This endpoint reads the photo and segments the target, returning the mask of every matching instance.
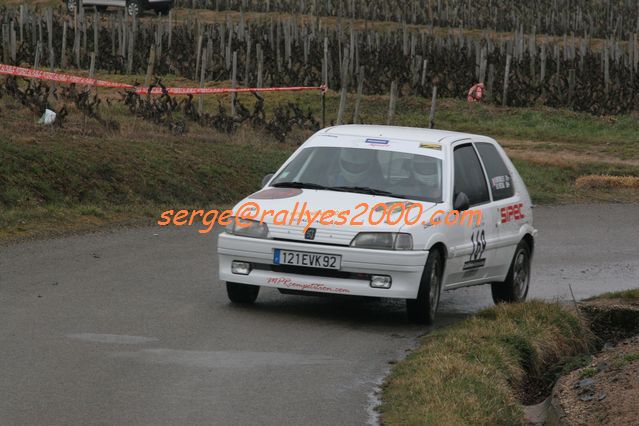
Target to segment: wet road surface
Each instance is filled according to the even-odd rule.
[[[229,305],[223,285],[217,279],[214,235],[202,236],[193,230],[150,227],[23,243],[0,248],[0,424],[362,424],[374,421],[375,390],[393,361],[403,356],[429,328],[407,323],[403,303],[398,301],[285,296],[272,289],[263,289],[256,305],[246,308]],[[577,299],[607,291],[639,286],[639,224],[631,220],[639,217],[639,205],[596,205],[535,208],[535,225],[539,230],[533,268],[532,297],[567,300],[571,283]],[[479,309],[492,305],[489,287],[481,286],[443,293],[437,327],[448,325]]]

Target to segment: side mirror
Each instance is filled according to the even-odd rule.
[[[461,192],[456,195],[453,206],[453,209],[459,211],[463,211],[468,210],[470,206],[470,202],[468,196],[463,192]]]
[[[274,173],[270,173],[266,175],[265,175],[262,180],[261,183],[261,188],[265,187],[267,183],[271,180],[274,175]]]

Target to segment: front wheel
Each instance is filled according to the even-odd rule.
[[[439,250],[430,251],[420,283],[417,299],[407,299],[406,304],[408,317],[410,321],[420,324],[433,324],[440,299],[444,263],[443,256]]]
[[[492,296],[495,303],[508,303],[521,302],[525,300],[529,290],[531,263],[531,256],[530,249],[527,243],[522,240],[517,247],[513,258],[505,282],[491,283]]]
[[[259,293],[260,287],[252,285],[228,282],[226,284],[228,298],[234,303],[243,304],[252,304],[256,299]]]
[[[142,2],[141,0],[127,0],[126,5],[126,9],[129,16],[136,16],[136,17],[140,15],[143,9]]]

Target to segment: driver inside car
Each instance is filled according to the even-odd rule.
[[[405,190],[407,194],[417,194],[434,199],[438,199],[441,197],[440,184],[439,186],[440,174],[438,168],[438,163],[435,158],[419,155],[414,155],[410,164],[411,170],[411,176],[408,184]]]
[[[344,148],[340,150],[337,175],[335,179],[334,186],[342,186],[355,187],[362,186],[375,188],[379,186],[381,174],[381,169],[375,151],[360,149]]]

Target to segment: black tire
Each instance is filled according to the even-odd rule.
[[[169,4],[166,5],[154,7],[156,14],[164,16],[167,16],[169,12],[171,9],[171,5]]]
[[[440,298],[444,266],[444,261],[442,253],[438,250],[432,250],[429,254],[421,279],[417,299],[406,299],[407,314],[410,321],[420,324],[433,324]]]
[[[128,15],[131,16],[139,16],[142,12],[144,9],[144,5],[142,0],[127,0],[126,3],[126,10]]]
[[[226,284],[228,298],[234,303],[243,304],[252,304],[256,299],[259,293],[260,287],[252,285],[228,282]]]
[[[513,303],[525,301],[529,290],[531,265],[531,255],[530,248],[526,242],[522,239],[516,248],[505,282],[491,283],[492,296],[495,304],[504,303]]]
[[[78,8],[78,0],[66,0],[66,4],[67,10],[70,14],[73,14]]]

